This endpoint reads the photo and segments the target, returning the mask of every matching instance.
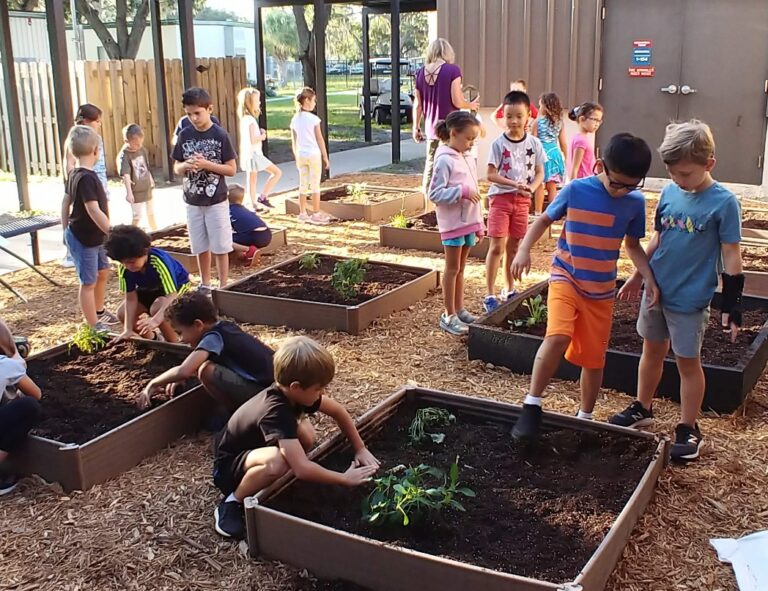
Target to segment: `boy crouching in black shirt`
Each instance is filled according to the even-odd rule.
[[[214,466],[214,482],[225,497],[215,511],[215,530],[226,537],[242,538],[244,534],[243,500],[265,488],[291,469],[299,479],[334,485],[356,486],[368,481],[379,467],[379,462],[365,446],[350,415],[342,405],[322,393],[335,374],[335,363],[329,352],[310,338],[301,336],[287,339],[274,355],[275,383],[241,406],[234,414],[217,438]],[[354,460],[347,471],[342,473],[329,470],[308,459],[306,453],[314,444],[315,437],[314,428],[304,416],[318,411],[330,416],[349,440],[355,452]]]

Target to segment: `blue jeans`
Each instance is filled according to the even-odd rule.
[[[65,231],[64,236],[65,242],[73,259],[80,283],[83,285],[91,285],[96,283],[99,271],[110,267],[104,246],[102,245],[91,247],[83,245],[75,236],[69,227]]]

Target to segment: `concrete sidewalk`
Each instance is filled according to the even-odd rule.
[[[331,154],[331,175],[368,170],[391,164],[391,144],[387,143]],[[180,184],[168,185],[159,180],[154,195],[155,215],[160,227],[186,221]],[[39,182],[30,182],[30,200],[32,209],[58,213],[61,207],[62,183],[60,179],[46,179]],[[45,262],[61,258],[64,253],[62,228],[56,227],[39,232],[41,260]],[[125,201],[122,183],[110,183],[110,216],[113,224],[130,223],[131,217],[130,205]],[[278,165],[283,173],[275,192],[292,190],[298,187],[298,173],[293,161]],[[15,183],[0,183],[0,212],[14,212],[18,210]],[[31,238],[27,235],[7,240],[3,245],[31,261]],[[401,159],[405,161],[424,157],[425,147],[409,139],[401,141]],[[0,274],[23,268],[23,263],[0,251]],[[230,181],[245,185],[245,173],[240,172]],[[265,175],[260,175],[260,187],[264,181]],[[282,203],[278,203],[278,210],[283,212]]]

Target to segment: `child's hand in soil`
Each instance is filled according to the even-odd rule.
[[[138,336],[137,333],[132,330],[125,330],[117,336],[114,340],[113,342],[116,343]]]
[[[617,299],[624,301],[631,301],[640,297],[643,283],[642,276],[638,273],[633,273],[630,277],[619,290],[617,294]]]
[[[510,268],[512,275],[515,280],[521,280],[523,275],[530,273],[531,263],[530,253],[526,250],[521,248],[518,251],[512,263]]]
[[[367,447],[365,447],[355,452],[354,463],[357,467],[364,466],[373,466],[378,469],[380,466],[380,461],[369,451]]]
[[[731,342],[735,343],[740,329],[740,325],[735,322],[731,321],[730,314],[726,313],[722,313],[721,319],[721,323],[724,329],[730,330],[731,338]]]
[[[354,486],[358,486],[366,482],[370,481],[372,475],[376,472],[377,468],[374,466],[366,466],[356,467],[355,461],[353,461],[347,471],[343,475],[345,485],[352,487]]]
[[[152,317],[148,317],[139,319],[136,323],[136,327],[140,335],[146,338],[150,338],[154,330],[159,327],[159,323]]]
[[[164,388],[161,386],[154,386],[150,383],[138,394],[136,399],[136,403],[139,409],[143,410],[149,407],[150,405],[152,395],[161,392]]]

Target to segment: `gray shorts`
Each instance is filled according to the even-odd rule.
[[[220,391],[227,394],[238,408],[257,394],[264,388],[259,384],[241,376],[234,371],[218,363],[214,363],[213,376],[213,381],[216,388]]]
[[[642,297],[640,312],[637,323],[637,330],[640,336],[647,340],[657,342],[670,340],[672,349],[676,356],[684,358],[696,358],[700,356],[705,331],[709,320],[710,312],[709,308],[691,313],[682,313],[673,311],[658,304],[653,309],[648,309],[645,297]]]

